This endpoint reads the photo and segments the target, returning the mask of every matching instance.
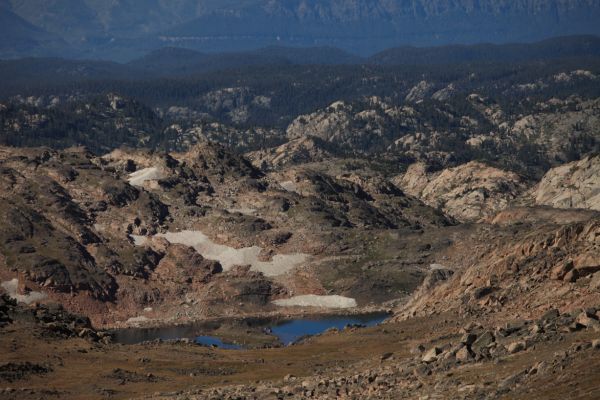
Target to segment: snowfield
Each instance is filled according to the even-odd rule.
[[[164,234],[159,234],[155,237],[161,237],[173,244],[180,244],[192,247],[205,258],[218,261],[222,266],[224,271],[228,271],[233,267],[237,265],[251,265],[251,270],[261,272],[266,276],[278,276],[287,273],[308,260],[309,255],[301,253],[291,254],[281,254],[273,256],[272,261],[260,261],[259,256],[263,248],[256,246],[238,249],[224,245],[221,245],[214,242],[200,231],[183,231],[179,232],[168,232]],[[139,246],[146,245],[148,237],[131,235],[135,245]]]
[[[156,180],[161,179],[164,177],[157,167],[150,167],[152,168],[147,168],[139,170],[130,174],[128,181],[132,186],[136,186],[140,187],[143,186],[144,182],[151,180]]]
[[[44,293],[40,292],[32,291],[27,294],[23,295],[17,293],[18,285],[18,279],[16,278],[9,281],[3,282],[0,286],[5,290],[9,297],[10,297],[18,302],[29,304],[43,300],[48,296]]]
[[[297,296],[287,299],[282,299],[273,301],[273,304],[284,307],[296,306],[301,307],[312,307],[331,308],[344,309],[357,307],[357,303],[355,299],[336,295],[325,296],[311,295],[300,295],[302,296]]]
[[[144,316],[136,316],[138,317],[133,317],[128,319],[126,322],[127,325],[130,326],[134,327],[138,327],[143,324],[149,321],[150,321],[150,319]]]
[[[292,181],[283,181],[285,182],[280,182],[280,186],[286,191],[300,194],[298,191],[298,187],[296,183]]]

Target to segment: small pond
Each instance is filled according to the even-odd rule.
[[[251,327],[274,336],[284,345],[290,345],[302,338],[319,334],[333,328],[342,329],[347,326],[363,326],[368,327],[377,325],[385,320],[389,315],[385,313],[372,313],[370,314],[351,315],[319,316],[305,317],[288,320],[246,320],[242,322],[238,322],[240,331],[245,327]],[[215,323],[207,324],[194,324],[196,325],[175,326],[155,328],[137,328],[118,330],[113,333],[115,342],[123,344],[133,344],[160,339],[165,340],[190,339],[201,345],[218,347],[225,349],[242,349],[243,346],[229,342],[213,333],[218,327]]]

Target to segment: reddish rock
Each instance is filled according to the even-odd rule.
[[[570,262],[565,262],[561,263],[553,268],[550,275],[551,279],[558,280],[563,280],[568,273],[573,270],[574,266],[573,261],[568,261]]]

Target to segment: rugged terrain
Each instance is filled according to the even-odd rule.
[[[418,284],[429,253],[419,248],[419,238],[440,226],[452,230],[453,220],[404,193],[371,170],[372,178],[364,181],[357,172],[333,177],[316,168],[300,166],[266,175],[243,158],[215,145],[204,143],[184,153],[157,153],[135,150],[118,150],[98,158],[80,148],[57,151],[46,149],[1,149],[2,185],[2,274],[7,282],[17,278],[20,294],[39,293],[63,304],[73,311],[86,313],[98,325],[115,325],[131,319],[197,318],[274,310],[271,300],[306,294],[333,294],[356,298],[363,306],[397,298],[399,290],[408,293]],[[396,258],[392,249],[400,245],[415,259],[415,265]]]
[[[12,86],[17,93],[3,96],[0,113],[0,397],[10,399],[37,398],[249,399],[278,398],[557,398],[598,398],[598,355],[600,351],[600,205],[599,108],[600,70],[593,59],[526,64],[410,68],[302,66],[280,70],[259,68],[167,80],[63,82]],[[376,327],[351,326],[300,339],[288,347],[255,321],[279,321],[301,316],[353,314],[386,310],[390,318]],[[201,346],[188,339],[121,344],[113,328],[192,326],[194,322],[243,349],[230,350]]]
[[[247,66],[235,71],[194,73],[198,67],[191,64],[187,66],[190,75],[162,80],[138,73],[70,61],[33,59],[0,63],[0,72],[14,78],[0,82],[0,143],[11,146],[45,146],[62,149],[75,145],[84,145],[98,157],[122,146],[151,148],[169,151],[185,151],[192,145],[206,141],[217,142],[236,152],[246,153],[263,170],[284,164],[322,161],[328,158],[369,158],[387,173],[402,173],[414,162],[425,162],[431,173],[473,161],[482,161],[494,167],[518,173],[526,179],[539,180],[549,168],[581,159],[588,153],[599,150],[596,128],[599,118],[597,93],[600,88],[600,67],[595,58],[565,58],[557,60],[508,64],[463,63],[450,66],[285,66]],[[177,65],[177,60],[167,54],[160,58]]]
[[[22,304],[3,298],[3,379],[11,386],[2,392],[8,398],[98,396],[160,398],[330,398],[335,396],[384,398],[447,395],[457,398],[489,398],[566,396],[591,399],[598,395],[592,368],[599,345],[600,219],[594,201],[597,155],[551,170],[536,184],[479,162],[430,174],[423,165],[414,165],[402,176],[386,177],[361,160],[335,159],[322,152],[323,160],[296,159],[264,173],[245,159],[215,144],[203,143],[179,154],[120,148],[99,158],[79,147],[65,150],[2,148],[2,289]],[[94,330],[104,327],[168,324],[231,317],[294,314],[308,309],[276,306],[275,301],[305,294],[353,299],[360,309],[391,309],[395,315],[380,327],[330,332],[290,347],[271,350],[222,351],[185,343],[110,345],[110,335]],[[93,384],[75,387],[73,379],[88,374],[101,375]],[[92,370],[76,367],[83,364],[102,365]],[[577,191],[562,182],[577,181]],[[343,307],[346,302],[328,303],[330,307]],[[39,305],[59,303],[66,309]],[[91,321],[68,313],[85,314]]]

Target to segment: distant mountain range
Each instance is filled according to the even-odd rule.
[[[396,46],[428,46],[454,44],[526,42],[557,36],[580,34],[600,34],[600,2],[596,0],[303,0],[115,0],[3,0],[0,6],[0,58],[12,58],[28,56],[50,56],[103,59],[129,61],[161,47],[182,47],[207,52],[237,52],[272,46],[334,47],[365,56]]]
[[[368,59],[369,63],[380,65],[417,65],[448,64],[474,62],[524,62],[538,60],[544,60],[573,57],[600,57],[600,38],[596,36],[582,35],[548,39],[534,43],[519,43],[498,45],[494,44],[456,45],[420,48],[407,46],[388,49],[374,55]]]
[[[325,47],[305,48],[283,47],[268,47],[251,51],[223,53],[203,53],[188,49],[168,47],[152,51],[144,56],[126,63],[120,63],[109,61],[81,60],[41,57],[0,61],[0,76],[9,78],[10,83],[43,81],[56,82],[97,79],[137,79],[163,77],[191,76],[208,72],[263,66],[322,65],[370,65],[379,66],[436,65],[495,62],[529,62],[571,58],[593,58],[600,59],[600,37],[586,35],[555,38],[529,44],[504,44],[454,45],[420,48],[407,46],[389,49],[369,57],[359,57],[338,49]]]
[[[65,48],[66,44],[60,37],[30,23],[14,13],[4,8],[0,4],[0,56],[3,58],[13,58],[25,55],[49,55],[61,51]]]
[[[168,75],[182,75],[250,66],[267,65],[328,65],[359,64],[369,62],[365,59],[335,48],[320,47],[306,48],[282,47],[272,46],[251,51],[223,53],[203,53],[193,50],[170,47],[159,49],[126,64],[128,66],[151,74]]]

